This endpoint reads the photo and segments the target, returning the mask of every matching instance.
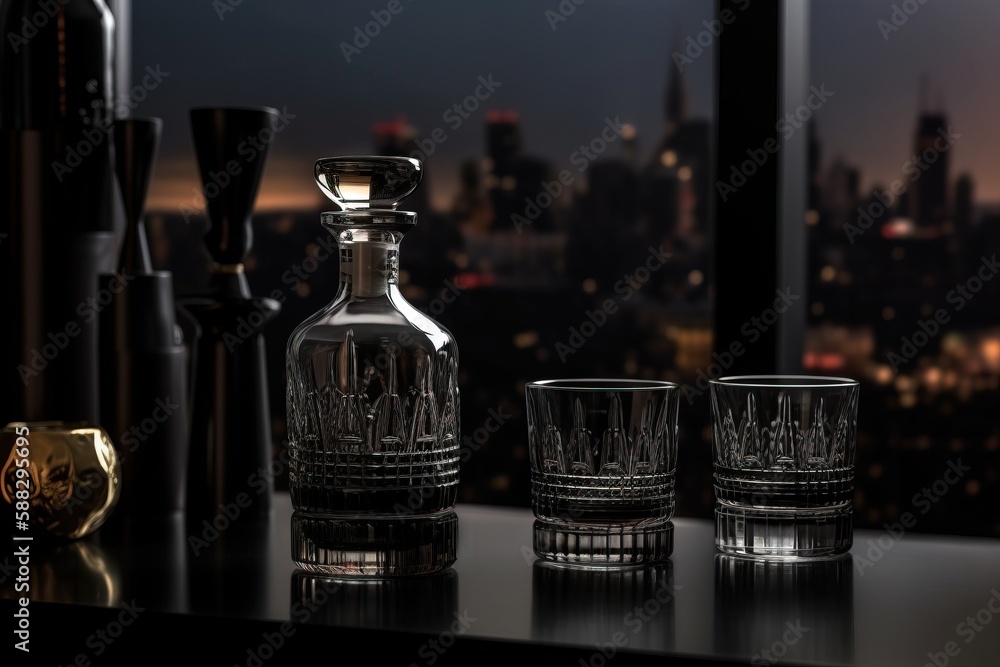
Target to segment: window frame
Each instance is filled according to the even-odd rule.
[[[786,138],[778,131],[778,122],[802,103],[808,93],[808,0],[785,0],[763,3],[740,0],[716,0],[716,18],[722,27],[716,43],[715,101],[716,131],[712,270],[715,286],[713,347],[725,374],[802,373],[808,301],[806,229],[808,121]],[[767,331],[748,343],[746,332],[765,311],[775,305],[776,291],[789,289],[797,298]],[[734,171],[766,144],[778,146],[733,192],[719,185],[740,183]]]

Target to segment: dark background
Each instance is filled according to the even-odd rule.
[[[384,5],[361,2],[243,3],[221,14],[209,2],[135,3],[132,70],[137,83],[148,65],[171,72],[131,113],[165,118],[164,142],[151,189],[148,221],[155,264],[175,272],[178,294],[198,289],[205,278],[201,205],[187,112],[193,106],[271,105],[295,116],[275,140],[260,197],[248,274],[254,294],[290,289],[284,273],[317,250],[319,212],[327,207],[311,178],[314,159],[335,154],[430,152],[424,186],[406,205],[421,217],[402,247],[401,284],[405,295],[425,311],[450,283],[465,288],[436,318],[456,335],[461,352],[462,432],[470,436],[497,407],[513,416],[462,468],[461,501],[527,506],[529,499],[523,384],[544,377],[616,376],[667,379],[692,385],[712,364],[714,286],[718,280],[754,280],[712,262],[714,181],[713,46],[679,66],[671,54],[685,51],[715,15],[714,2],[588,1],[558,23],[545,13],[558,4],[521,1],[498,3],[408,2],[349,63],[342,50]],[[862,380],[856,496],[858,526],[877,526],[915,508],[912,497],[941,478],[952,460],[973,468],[921,517],[914,530],[1000,536],[997,403],[1000,380],[1000,326],[996,283],[990,282],[959,312],[946,300],[949,291],[975,274],[982,256],[994,253],[1000,231],[995,90],[997,8],[973,1],[923,5],[898,31],[882,31],[892,7],[829,0],[810,3],[809,80],[835,93],[800,131],[808,133],[808,284],[801,286],[810,315],[802,363],[808,373],[846,375]],[[333,297],[338,272],[330,261],[286,297],[281,316],[267,332],[275,452],[284,444],[284,344],[294,326]],[[683,404],[677,511],[680,516],[712,516],[709,405],[704,396]],[[558,347],[600,302],[616,296],[613,286],[661,245],[673,257],[577,351],[561,360]],[[948,308],[952,319],[912,360],[894,370],[889,359],[937,308]],[[572,185],[521,234],[511,219],[564,169],[574,176]],[[843,227],[897,178],[908,190],[853,243]],[[950,126],[963,136],[913,182],[903,166],[938,130]],[[579,161],[579,149],[599,136],[608,117],[631,126],[595,160]],[[455,126],[447,112],[473,94],[481,76],[502,84]],[[427,143],[437,127],[446,141]],[[748,206],[746,225],[761,224]]]

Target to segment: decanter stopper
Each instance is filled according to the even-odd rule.
[[[421,162],[413,158],[370,156],[324,158],[315,163],[315,179],[324,194],[345,211],[366,209],[393,210],[408,196],[414,192],[421,182],[423,174]]]

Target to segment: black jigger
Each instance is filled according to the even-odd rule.
[[[116,445],[123,464],[122,496],[113,519],[180,513],[184,508],[189,432],[187,351],[177,325],[171,272],[152,270],[143,217],[145,197],[160,141],[162,120],[153,118],[114,121],[114,136],[117,148],[116,174],[124,202],[127,226],[117,272],[101,276],[99,293],[111,300],[100,316],[101,352],[101,398],[102,422]]]
[[[277,300],[252,296],[242,265],[252,246],[252,211],[279,115],[275,108],[204,108],[190,111],[193,136],[207,209],[208,227],[203,241],[213,261],[208,293],[183,298],[180,303],[197,321],[202,332],[197,346],[192,408],[192,427],[188,485],[188,517],[195,525],[235,506],[241,514],[258,515],[270,513],[273,479],[269,471],[272,441],[263,328],[281,310]]]

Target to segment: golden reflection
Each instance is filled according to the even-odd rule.
[[[102,429],[79,424],[15,422],[7,425],[0,436],[0,460],[6,461],[0,473],[0,495],[6,503],[17,509],[17,502],[28,502],[27,521],[33,529],[39,527],[56,536],[75,539],[93,532],[108,518],[117,503],[122,482],[120,461],[108,436]],[[27,465],[20,464],[26,457]]]

